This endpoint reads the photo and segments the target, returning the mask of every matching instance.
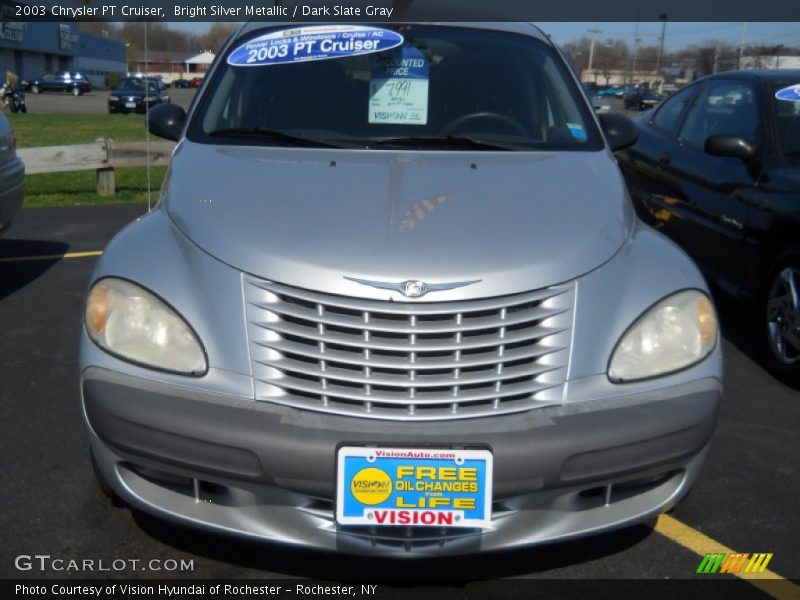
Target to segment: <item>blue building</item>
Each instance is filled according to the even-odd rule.
[[[125,74],[127,69],[125,48],[123,43],[103,37],[92,35],[79,31],[77,22],[31,22],[11,20],[5,10],[11,7],[0,5],[4,14],[0,14],[0,74],[9,68],[23,79],[34,79],[46,73],[65,71],[80,72],[91,80],[94,85],[105,85],[107,76],[112,73]]]

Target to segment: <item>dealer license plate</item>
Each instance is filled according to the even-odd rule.
[[[136,106],[137,105],[133,102],[126,102],[125,105],[126,108],[135,108]]]
[[[340,447],[337,454],[336,521],[341,525],[467,527],[472,528],[484,528],[490,526],[492,497],[492,453],[487,450],[470,450]]]

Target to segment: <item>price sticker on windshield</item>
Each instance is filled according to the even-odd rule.
[[[392,124],[423,125],[427,124],[429,96],[429,63],[423,54],[414,46],[404,46],[393,51],[374,56],[372,60],[369,107],[369,123]]]

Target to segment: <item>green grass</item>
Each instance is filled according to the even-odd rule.
[[[7,114],[16,135],[18,148],[90,143],[99,138],[107,137],[117,141],[145,141],[145,115],[133,114],[33,114]],[[150,136],[150,140],[157,140],[156,136]]]
[[[107,137],[117,141],[145,141],[145,124],[144,115],[132,114],[97,115],[69,114],[8,114],[8,118],[15,130],[18,148],[90,143],[99,138]],[[147,188],[146,169],[142,167],[116,169],[116,195],[102,198],[96,194],[96,174],[94,170],[28,175],[24,207],[63,206],[73,206],[95,204],[134,203],[147,202]],[[167,167],[151,167],[152,202],[156,202]],[[158,139],[150,135],[151,140]]]
[[[82,171],[28,175],[24,207],[75,206],[120,203],[147,203],[147,179],[145,166],[115,169],[116,195],[102,198],[96,194],[96,171]],[[159,195],[159,191],[165,175],[166,167],[162,166],[151,167],[152,203],[157,202]]]

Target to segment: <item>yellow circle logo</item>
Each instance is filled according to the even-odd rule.
[[[351,482],[351,491],[356,500],[365,505],[376,505],[381,503],[388,499],[392,492],[391,480],[388,474],[380,469],[371,467],[360,470],[354,477]]]

